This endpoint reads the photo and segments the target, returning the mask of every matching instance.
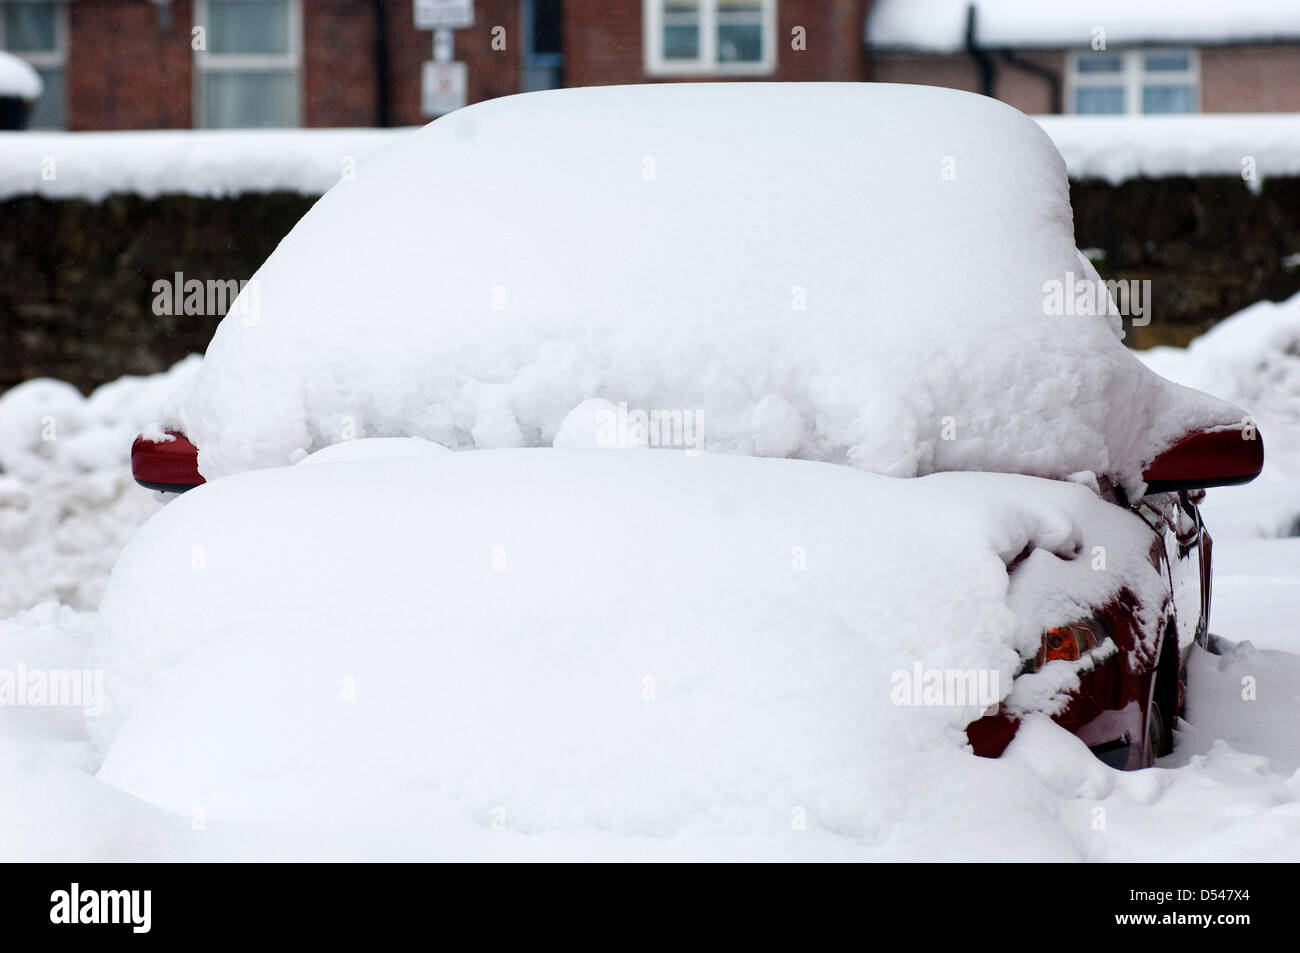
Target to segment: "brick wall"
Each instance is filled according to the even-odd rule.
[[[949,55],[878,52],[872,55],[868,74],[873,81],[907,83],[945,87],[975,92],[981,92],[980,74],[972,57],[964,52]],[[1030,115],[1052,113],[1051,86],[1045,79],[1007,62],[992,53],[995,70],[995,97]],[[1062,51],[1017,51],[1018,58],[1056,71],[1062,78],[1062,97],[1064,93],[1065,56]]]
[[[192,126],[192,55],[190,39],[192,4],[185,2],[172,2],[170,24],[160,20],[157,5],[140,0],[87,0],[68,4],[68,41],[66,87],[68,127],[75,130],[186,128]]]
[[[1300,47],[1291,44],[1204,48],[1200,53],[1202,100],[1202,112],[1271,112],[1300,111]]]
[[[468,65],[468,102],[473,103],[520,91],[522,42],[519,0],[475,0],[475,26],[454,31],[454,58]],[[421,125],[431,120],[420,111],[421,64],[432,59],[432,31],[414,29],[412,4],[407,0],[388,0],[387,15],[390,57],[390,95],[393,125]],[[492,50],[492,29],[497,26],[505,27],[506,50]],[[338,71],[338,63],[321,56],[317,69]],[[373,71],[373,58],[367,57],[367,68]],[[373,37],[367,44],[367,50],[373,50]]]
[[[779,0],[776,40],[776,69],[773,75],[741,78],[795,81],[860,81],[864,75],[862,32],[869,0]],[[660,81],[664,78],[647,76],[644,65],[642,0],[566,0],[564,11],[566,86],[630,84]],[[806,50],[792,50],[792,29],[802,25],[806,31]],[[672,78],[679,79],[718,80],[714,75]]]

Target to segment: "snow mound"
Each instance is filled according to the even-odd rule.
[[[988,98],[939,88],[864,84],[691,84],[561,90],[493,100],[442,118],[365,162],[357,179],[332,189],[295,227],[258,272],[260,314],[221,322],[196,379],[166,403],[161,420],[198,444],[200,471],[209,478],[283,463],[336,441],[349,421],[361,436],[421,436],[454,449],[551,445],[569,413],[593,397],[648,415],[702,422],[706,450],[745,454],[787,452],[900,477],[971,468],[1058,477],[1087,470],[1136,486],[1145,463],[1191,428],[1238,425],[1243,412],[1168,384],[1148,371],[1121,345],[1116,314],[1049,314],[1049,283],[1097,276],[1075,251],[1065,166],[1046,134],[1022,113]]]
[[[28,101],[34,101],[39,98],[43,91],[43,83],[37,71],[24,60],[10,53],[0,50],[0,97],[14,97]]]
[[[93,666],[104,673],[105,707],[88,729],[103,760],[98,779],[175,813],[203,810],[210,823],[368,831],[372,843],[454,844],[456,837],[504,830],[542,836],[531,850],[556,850],[544,837],[577,835],[626,850],[648,836],[698,855],[709,843],[825,853],[869,847],[901,855],[934,836],[934,811],[963,828],[988,827],[1007,776],[965,750],[964,726],[983,712],[987,698],[925,706],[896,704],[895,675],[915,668],[985,672],[1007,692],[1021,657],[1035,650],[1044,626],[1077,617],[1124,586],[1157,601],[1162,582],[1145,558],[1150,536],[1138,519],[1079,486],[1012,475],[946,474],[902,482],[821,463],[704,454],[528,449],[439,454],[259,470],[207,484],[175,500],[141,529],[123,552],[97,622]],[[1075,554],[1106,545],[1109,569],[1099,573]],[[1004,838],[1002,857],[1023,848]],[[1021,796],[995,812],[1024,808]]]
[[[200,358],[193,355],[161,375],[125,377],[100,387],[87,398],[69,383],[46,379],[29,380],[0,395],[0,618],[40,601],[57,600],[79,609],[96,608],[115,559],[134,529],[159,507],[154,495],[136,485],[131,477],[129,457],[131,442],[156,414],[159,403],[197,370]]]

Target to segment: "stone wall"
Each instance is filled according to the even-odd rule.
[[[111,197],[101,203],[20,198],[0,202],[0,391],[32,376],[54,376],[86,389],[125,374],[153,373],[206,346],[221,315],[155,315],[153,285],[182,273],[185,279],[236,281],[248,278],[315,200],[297,194],[273,193],[227,199]],[[1142,348],[1159,343],[1184,343],[1222,318],[1260,299],[1279,300],[1300,291],[1300,267],[1286,268],[1282,260],[1300,251],[1300,179],[1270,179],[1256,195],[1237,178],[1134,180],[1117,187],[1100,182],[1076,182],[1072,187],[1078,245],[1105,252],[1096,264],[1104,278],[1152,280],[1151,324],[1134,330],[1129,342]]]
[[[99,204],[23,197],[0,202],[0,391],[30,377],[49,376],[67,380],[86,390],[122,375],[158,372],[189,353],[204,351],[221,315],[161,316],[154,314],[154,283],[182,273],[187,280],[247,280],[316,199],[295,194],[273,193],[214,200],[175,195],[154,199],[115,194]]]

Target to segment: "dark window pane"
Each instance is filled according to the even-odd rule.
[[[532,0],[531,43],[531,52],[538,54],[560,54],[563,50],[561,20],[561,0]]]
[[[1145,54],[1144,59],[1146,71],[1187,71],[1190,67],[1190,54],[1186,51],[1155,51]]]
[[[210,53],[287,53],[289,48],[288,0],[209,0],[208,47]]]
[[[1122,114],[1124,110],[1124,90],[1120,87],[1081,87],[1076,90],[1075,112],[1079,114]]]
[[[1189,85],[1151,85],[1143,88],[1143,112],[1150,114],[1179,113],[1190,113],[1195,111],[1195,103],[1194,88]]]
[[[1097,52],[1080,54],[1077,61],[1077,68],[1079,73],[1117,73],[1122,71],[1122,56],[1112,53]]]
[[[64,108],[64,72],[61,66],[51,68],[36,68],[43,82],[43,93],[34,105],[29,121],[29,128],[62,129],[66,124]]]
[[[723,62],[756,62],[762,60],[762,27],[757,24],[728,24],[720,23],[718,29],[718,61]]]
[[[204,124],[211,128],[269,128],[295,125],[297,75],[288,71],[239,71],[209,71],[204,74]]]
[[[699,25],[693,24],[674,25],[669,24],[664,26],[664,59],[677,59],[694,60],[699,58]]]
[[[5,47],[12,51],[35,52],[50,52],[56,49],[55,6],[54,2],[5,2],[4,6]]]

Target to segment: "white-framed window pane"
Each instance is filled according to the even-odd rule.
[[[37,52],[55,52],[57,47],[56,18],[56,4],[50,0],[46,2],[3,2],[5,48],[10,51],[30,53]]]
[[[1148,85],[1143,88],[1142,112],[1147,114],[1190,113],[1195,111],[1195,89],[1190,85]]]
[[[700,56],[700,12],[698,2],[687,2],[687,0],[669,0],[664,4],[663,23],[663,57],[667,60],[697,60]]]
[[[208,0],[208,51],[215,54],[282,54],[289,52],[289,0]]]
[[[1175,71],[1184,72],[1190,69],[1190,53],[1185,50],[1161,50],[1146,53],[1144,57],[1144,67],[1148,72],[1161,71]]]
[[[763,26],[763,14],[762,3],[754,0],[719,0],[717,35],[718,61],[723,62],[758,62],[762,60]]]
[[[248,70],[226,71],[208,69],[203,76],[203,114],[206,126],[213,128],[274,128],[296,125],[296,72],[283,70]]]
[[[1075,89],[1075,112],[1083,115],[1120,114],[1124,113],[1124,91],[1123,87],[1097,86],[1086,86]]]
[[[1114,53],[1096,52],[1081,54],[1077,61],[1077,71],[1082,74],[1109,73],[1121,73],[1123,68],[1123,58],[1120,54]]]
[[[45,68],[37,67],[36,71],[43,81],[43,92],[34,105],[28,121],[29,128],[38,129],[61,129],[67,124],[64,107],[64,71],[62,67],[51,67]]]

